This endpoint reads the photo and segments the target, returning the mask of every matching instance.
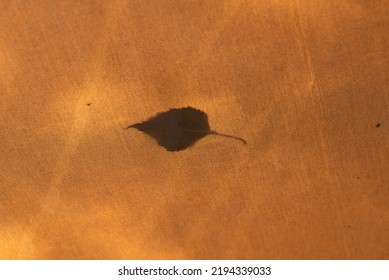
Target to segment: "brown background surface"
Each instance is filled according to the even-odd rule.
[[[124,258],[215,259],[342,259],[389,258],[389,109],[389,1],[383,0],[257,0],[201,1],[187,0],[74,1],[47,1],[0,0],[0,259],[120,259]],[[248,144],[214,136],[206,137],[187,150],[173,153],[165,151],[150,138],[135,130],[122,131],[127,125],[144,120],[158,112],[189,105],[204,110],[208,115],[212,129],[246,138]]]

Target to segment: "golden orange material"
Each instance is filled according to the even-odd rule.
[[[385,0],[233,0],[217,1],[203,0],[21,1],[0,0],[0,259],[389,259],[389,1]],[[128,125],[145,120],[157,113],[188,106],[198,108],[207,113],[212,130],[238,136],[246,140],[247,145],[221,137],[205,137],[187,149],[172,153],[155,144],[155,140],[135,130],[124,130]]]

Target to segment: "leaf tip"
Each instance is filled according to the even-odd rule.
[[[127,127],[123,130],[126,130],[130,128],[134,128],[135,126],[136,125],[131,125]]]

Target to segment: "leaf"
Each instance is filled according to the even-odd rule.
[[[246,141],[238,137],[218,133],[211,130],[208,121],[208,116],[203,111],[190,107],[185,107],[187,108],[173,109],[166,112],[159,113],[146,121],[128,126],[126,129],[130,128],[134,128],[147,134],[157,140],[157,143],[165,148],[169,151],[178,151],[183,150],[191,146],[199,140],[210,134],[233,138],[241,141],[246,145]]]

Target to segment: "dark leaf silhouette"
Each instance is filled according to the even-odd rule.
[[[126,128],[135,128],[147,134],[157,140],[158,144],[170,151],[178,151],[186,149],[205,136],[212,134],[236,139],[246,144],[246,141],[238,137],[218,133],[211,130],[208,121],[208,116],[203,111],[190,107],[175,109],[168,110],[170,111],[160,113],[144,122],[133,124]]]

